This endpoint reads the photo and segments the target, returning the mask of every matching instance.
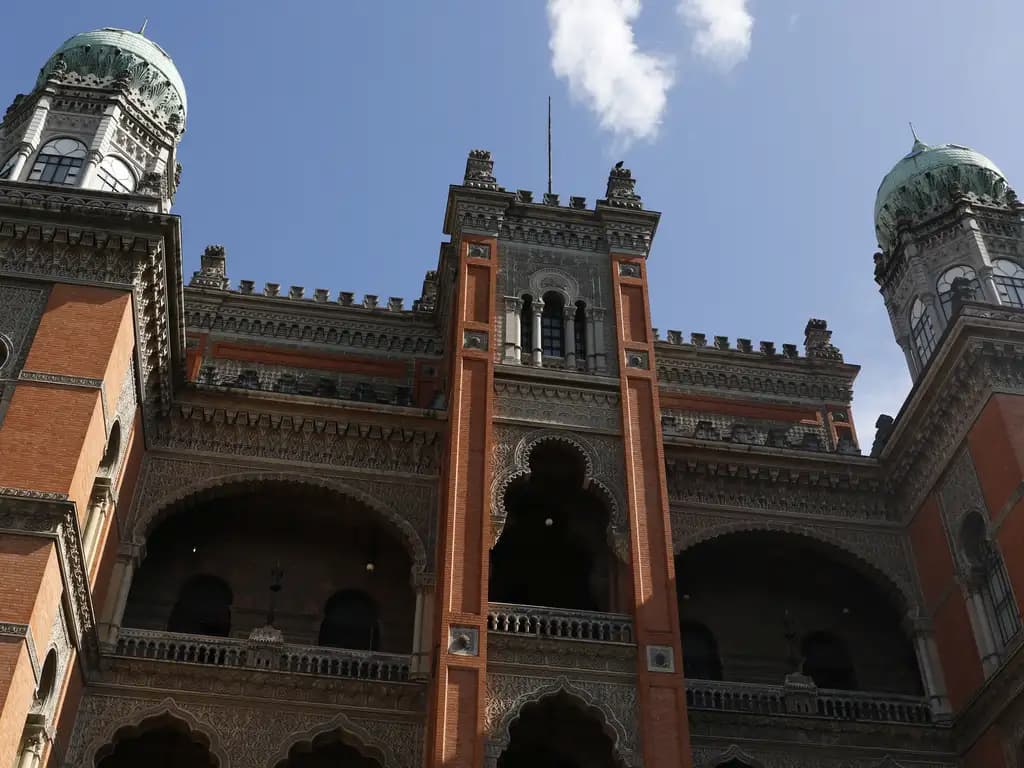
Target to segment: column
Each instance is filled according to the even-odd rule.
[[[533,364],[538,367],[543,365],[542,328],[542,315],[544,306],[544,302],[540,299],[534,299],[531,305],[532,313],[532,340],[533,348],[532,352]]]
[[[575,315],[576,307],[571,305],[564,308],[564,350],[565,364],[567,369],[572,370],[576,370],[575,339]]]
[[[594,369],[598,372],[604,372],[607,368],[607,363],[605,346],[604,341],[604,319],[605,311],[602,309],[593,309],[591,313],[593,314],[594,359],[595,364]]]
[[[1000,304],[998,290],[994,280],[994,271],[991,265],[986,264],[977,269],[978,279],[981,287],[984,300],[992,304]]]
[[[111,579],[114,589],[108,596],[98,628],[100,642],[108,646],[116,645],[134,574],[134,570],[141,558],[143,548],[139,544],[129,543],[123,545],[113,568]]]
[[[597,370],[595,346],[595,329],[594,310],[588,309],[586,316],[586,352],[587,356],[586,363],[586,367],[589,372],[593,372]]]
[[[931,624],[927,618],[915,615],[909,615],[906,622],[906,627],[913,641],[923,685],[932,713],[937,719],[948,718],[951,714],[951,708],[947,695],[944,678]]]
[[[31,724],[26,727],[26,734],[17,764],[17,768],[36,768],[40,766],[42,753],[48,740],[45,730],[41,725]]]
[[[11,181],[19,181],[28,158],[31,154],[33,150],[32,145],[26,142],[22,142],[17,146],[15,162],[6,178]]]
[[[994,639],[988,611],[982,594],[979,587],[972,583],[968,583],[966,596],[968,613],[974,633],[985,676],[988,677],[996,671],[1000,663],[1000,654]]]
[[[505,308],[503,364],[521,364],[521,314],[522,302],[520,298],[515,296],[504,296]]]
[[[424,679],[422,646],[423,626],[424,593],[422,585],[417,585],[416,590],[416,601],[414,617],[414,627],[412,647],[412,651],[413,655],[410,672],[411,679]]]
[[[83,536],[83,548],[87,567],[91,567],[94,561],[96,545],[112,501],[110,494],[109,486],[98,481],[98,485],[90,502],[85,529]]]
[[[95,175],[96,169],[103,158],[102,154],[94,149],[87,152],[86,158],[78,178],[78,186],[87,189],[92,187],[92,181]]]
[[[897,342],[904,354],[910,371],[914,377],[920,372],[920,367],[916,358],[916,352],[913,348],[913,343],[910,335],[905,335],[897,338]]]

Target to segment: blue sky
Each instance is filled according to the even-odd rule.
[[[825,317],[847,359],[863,366],[853,403],[863,447],[869,448],[878,412],[896,412],[910,383],[872,275],[874,194],[883,175],[910,146],[909,119],[925,141],[966,143],[991,157],[1013,182],[1024,177],[1024,157],[1017,147],[1024,110],[1015,85],[1024,3],[1013,0],[579,0],[552,0],[552,16],[544,0],[374,2],[63,0],[47,4],[15,3],[5,10],[5,41],[0,50],[0,99],[28,90],[48,54],[72,33],[101,26],[136,28],[149,17],[147,33],[173,56],[188,87],[189,117],[179,154],[185,170],[175,209],[183,218],[186,274],[194,269],[206,243],[226,245],[231,277],[373,294],[416,298],[425,271],[435,266],[448,184],[460,181],[469,148],[492,150],[499,182],[508,188],[544,189],[546,97],[553,98],[555,192],[601,197],[609,167],[620,158],[633,170],[646,205],[664,213],[650,261],[654,323],[661,328],[799,344],[808,317]],[[553,19],[564,33],[553,60]]]

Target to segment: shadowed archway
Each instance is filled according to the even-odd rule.
[[[220,761],[211,751],[209,742],[201,733],[194,731],[184,722],[166,713],[146,720],[138,726],[121,729],[107,747],[98,752],[94,765],[98,768],[137,768],[142,765],[148,768],[222,768]]]

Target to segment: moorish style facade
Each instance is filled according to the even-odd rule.
[[[105,28],[72,37],[45,63],[30,94],[16,97],[0,125],[0,765],[21,768],[523,768],[1021,768],[1024,764],[1024,500],[1024,209],[995,164],[966,147],[914,145],[878,189],[876,279],[916,384],[897,418],[881,417],[869,456],[862,452],[850,412],[857,367],[844,360],[824,320],[808,321],[802,346],[652,329],[646,269],[660,215],[645,208],[629,170],[616,165],[597,203],[500,187],[489,152],[470,151],[462,183],[450,187],[440,255],[415,301],[234,280],[224,247],[208,246],[194,275],[182,274],[181,223],[171,212],[180,173],[176,148],[187,121],[186,89],[170,57],[142,34]]]

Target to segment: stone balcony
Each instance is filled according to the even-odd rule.
[[[933,721],[931,710],[925,698],[898,694],[819,689],[811,685],[771,685],[686,679],[686,697],[688,709],[694,710],[817,718],[836,720],[911,725],[930,725]]]
[[[264,671],[302,674],[370,681],[405,682],[410,680],[412,656],[376,652],[300,645],[283,642],[275,631],[254,633],[247,639],[213,637],[129,628],[121,628],[113,654],[118,657]]]
[[[488,632],[553,639],[606,643],[633,644],[634,638],[632,617],[622,614],[581,611],[537,606],[490,603],[488,617]]]

